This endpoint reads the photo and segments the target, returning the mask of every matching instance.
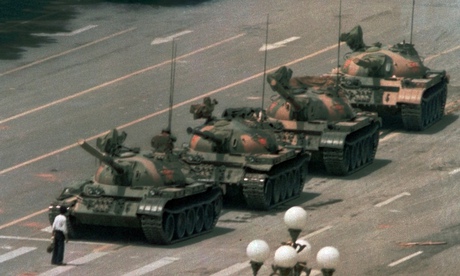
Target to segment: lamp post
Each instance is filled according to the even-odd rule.
[[[297,239],[301,232],[307,225],[307,212],[301,207],[296,206],[287,210],[284,217],[284,221],[287,226],[291,238],[291,242],[284,242],[275,252],[274,261],[272,265],[273,272],[269,275],[294,276],[300,276],[304,271],[307,276],[310,276],[311,269],[307,267],[307,261],[310,255],[311,247],[307,241]],[[262,240],[253,240],[247,247],[246,252],[249,257],[254,276],[256,276],[263,264],[268,258],[270,254],[270,249],[267,243]],[[328,246],[321,249],[317,255],[317,261],[321,267],[322,276],[332,276],[339,261],[339,253],[336,248]]]

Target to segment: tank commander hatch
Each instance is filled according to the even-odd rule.
[[[162,129],[161,133],[155,136],[151,139],[151,145],[154,152],[171,153],[174,148],[174,141],[175,143],[177,139],[173,134],[172,136],[171,132],[169,128],[166,128]]]
[[[210,97],[205,97],[202,104],[197,104],[191,105],[190,110],[190,114],[191,112],[194,116],[194,120],[202,118],[206,119],[206,123],[210,122],[213,118],[212,114],[214,110],[215,105],[219,103],[218,102],[215,98],[212,101]]]

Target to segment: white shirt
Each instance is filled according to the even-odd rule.
[[[53,230],[57,231],[61,231],[66,234],[67,234],[67,231],[66,218],[64,215],[60,214],[61,215],[56,216],[53,223]]]

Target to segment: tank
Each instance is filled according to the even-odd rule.
[[[342,74],[341,84],[352,106],[362,110],[378,112],[383,117],[397,116],[401,118],[405,129],[412,131],[421,131],[443,118],[447,95],[447,86],[449,78],[445,70],[431,70],[424,65],[413,44],[404,42],[390,46],[384,47],[379,43],[375,43],[371,46],[366,46],[363,41],[363,33],[359,24],[349,32],[341,34],[340,40],[345,41],[353,52],[346,54],[344,63],[340,70]]]
[[[290,149],[280,146],[276,139],[274,124],[261,122],[257,120],[261,110],[249,108],[226,109],[221,118],[207,116],[205,124],[195,128],[188,127],[187,132],[192,135],[188,146],[182,157],[194,170],[200,173],[199,181],[210,183],[217,182],[223,187],[225,199],[231,202],[241,202],[243,198],[248,208],[262,210],[267,210],[299,196],[302,192],[307,175],[308,164],[311,154],[299,149]],[[195,108],[196,111],[201,112],[203,108]]]
[[[314,76],[292,77],[292,70],[283,66],[273,73],[266,76],[272,90],[279,94],[271,97],[272,102],[266,111],[267,121],[276,122],[283,124],[283,130],[277,138],[288,147],[298,148],[311,152],[312,156],[311,164],[325,168],[329,174],[342,176],[350,174],[372,163],[375,157],[379,140],[379,129],[381,125],[381,120],[375,112],[357,112],[351,107],[346,98],[338,88],[335,77],[330,75]]]
[[[101,161],[94,176],[90,179],[75,183],[65,188],[55,201],[49,205],[49,219],[51,224],[59,213],[60,205],[68,208],[67,216],[69,236],[74,238],[81,235],[81,230],[87,225],[136,228],[142,229],[147,241],[154,244],[170,244],[211,231],[215,226],[220,215],[222,203],[222,189],[214,183],[198,181],[189,166],[180,160],[177,155],[169,152],[148,151],[142,152],[137,148],[124,147],[123,143],[127,136],[125,132],[119,134],[116,129],[97,141],[98,150],[83,140],[79,140],[78,144],[87,152]]]

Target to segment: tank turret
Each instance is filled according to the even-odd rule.
[[[73,237],[80,236],[86,225],[121,227],[137,228],[142,229],[148,241],[157,244],[168,244],[208,232],[214,227],[220,214],[222,202],[222,189],[214,182],[205,183],[197,180],[197,176],[189,166],[180,161],[179,157],[170,152],[161,153],[149,151],[142,152],[137,148],[130,148],[123,145],[126,135],[113,130],[103,138],[97,139],[97,149],[82,139],[77,142],[83,149],[101,162],[92,178],[69,186],[64,189],[56,201],[52,202],[49,208],[49,218],[51,224],[59,210],[59,206],[65,206],[69,208],[68,219],[69,234]]]
[[[191,134],[196,135],[206,140],[210,141],[216,145],[216,151],[219,152],[223,152],[227,151],[226,147],[224,146],[227,139],[223,138],[217,136],[211,132],[207,131],[203,132],[197,129],[194,129],[190,127],[189,126],[186,130],[188,134]]]
[[[245,108],[232,108],[224,111],[220,119],[210,115],[202,118],[207,119],[204,125],[194,128],[188,127],[187,132],[192,135],[188,146],[182,155],[183,160],[191,166],[193,171],[199,174],[198,180],[211,183],[216,181],[225,187],[225,197],[230,201],[237,201],[242,197],[250,208],[266,210],[299,196],[302,191],[306,179],[308,162],[310,158],[310,154],[298,149],[289,149],[281,146],[277,143],[275,131],[279,131],[274,124],[269,124],[257,121],[261,117],[260,110]]]
[[[334,78],[330,76],[321,76],[313,77],[309,76],[296,78],[292,78],[292,70],[285,67],[280,67],[275,73],[267,75],[267,80],[272,90],[279,94],[284,101],[280,101],[274,100],[267,110],[267,116],[277,119],[284,120],[303,121],[326,120],[330,121],[347,120],[351,120],[357,116],[351,106],[347,103],[347,99],[339,96],[335,84]]]
[[[350,105],[337,85],[336,76],[327,75],[321,76],[312,76],[292,77],[292,70],[282,66],[275,72],[266,76],[271,89],[280,95],[272,98],[272,102],[266,111],[268,121],[277,122],[283,124],[283,131],[278,134],[278,138],[285,146],[298,148],[310,152],[312,156],[312,163],[324,165],[329,173],[337,175],[346,175],[358,170],[373,162],[376,152],[379,138],[378,131],[382,122],[377,114],[368,112],[356,113]]]
[[[340,36],[341,41],[345,41],[352,51],[345,55],[343,65],[340,69],[341,74],[340,84],[349,99],[352,106],[363,110],[377,112],[383,117],[396,116],[401,117],[406,130],[423,130],[442,118],[447,96],[447,85],[449,78],[445,71],[437,71],[427,68],[423,63],[413,44],[404,41],[391,46],[383,46],[378,42],[368,47],[363,41],[363,33],[359,24],[348,33],[344,33]]]
[[[84,150],[90,154],[95,157],[103,163],[107,165],[113,169],[117,174],[123,174],[125,171],[124,167],[119,164],[115,162],[113,157],[106,155],[103,154],[96,149],[90,145],[83,139],[79,139],[78,142],[79,146],[83,148]]]

